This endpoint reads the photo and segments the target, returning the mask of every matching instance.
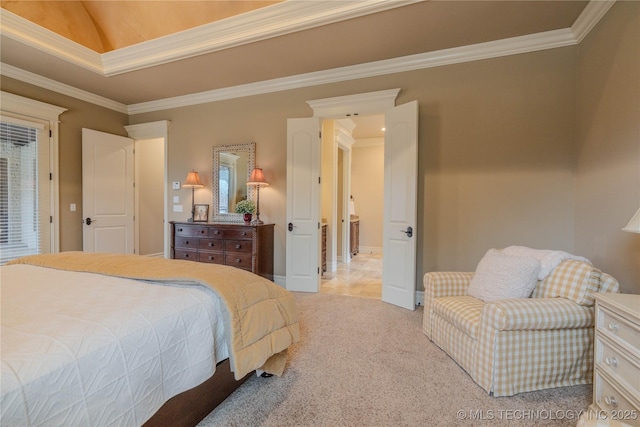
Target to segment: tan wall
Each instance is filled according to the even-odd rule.
[[[382,252],[382,239],[384,204],[384,148],[382,137],[376,145],[372,145],[360,147],[357,140],[352,150],[352,161],[351,194],[354,198],[355,208],[360,221],[359,240],[361,254],[371,248],[375,253]]]
[[[398,104],[417,99],[420,105],[419,166],[418,283],[425,271],[452,269],[473,270],[487,248],[517,244],[573,250],[573,141],[575,48],[563,48],[534,53],[295,90],[249,97],[132,116],[132,124],[169,119],[169,181],[181,180],[189,169],[211,172],[211,149],[213,145],[256,141],[256,156],[271,183],[261,194],[261,218],[276,224],[275,255],[275,275],[285,275],[286,118],[312,116],[307,100],[401,87]],[[195,194],[198,203],[208,203],[210,190],[201,190]],[[170,219],[182,219],[178,215],[170,213]]]
[[[579,46],[577,71],[576,176],[575,248],[603,270],[614,275],[620,283],[622,292],[640,294],[640,235],[620,231],[640,206],[640,2],[617,2],[599,24]]]
[[[82,127],[123,136],[127,136],[124,126],[128,124],[128,116],[99,106],[24,83],[1,75],[0,82],[3,91],[66,108],[69,109],[60,116],[59,137],[59,191],[60,213],[60,251],[82,250],[82,162],[81,157]],[[76,203],[77,211],[72,213],[69,208],[71,203]]]
[[[207,188],[196,191],[196,203],[211,203],[211,146],[256,141],[257,163],[263,168],[271,186],[261,189],[261,219],[275,223],[275,275],[285,275],[286,118],[312,116],[307,100],[401,87],[398,104],[418,99],[420,107],[419,143],[418,258],[417,282],[420,290],[422,274],[432,270],[473,270],[487,248],[517,244],[572,251],[592,258],[595,264],[624,282],[623,287],[638,292],[638,236],[618,232],[638,206],[638,92],[638,3],[619,1],[581,47],[570,47],[281,92],[130,116],[130,124],[170,119],[168,151],[168,182],[182,181],[192,167],[200,172]],[[68,212],[69,203],[81,203],[80,132],[83,127],[124,135],[125,115],[2,77],[3,90],[71,109],[61,117],[61,211],[62,250],[81,249],[81,214]],[[188,212],[190,200],[187,190],[170,191],[169,197],[178,194]],[[170,219],[184,220],[187,215],[170,212]],[[580,78],[576,91],[576,69]]]
[[[164,253],[164,220],[163,216],[164,208],[164,138],[136,141],[136,159],[138,167],[136,185],[138,192],[138,226],[139,230],[138,253],[142,255],[155,255]],[[246,167],[244,173],[246,174]]]

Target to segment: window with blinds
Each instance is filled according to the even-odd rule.
[[[3,121],[0,124],[0,264],[25,255],[41,253],[43,244],[48,245],[47,237],[48,233],[43,228],[43,222],[49,219],[49,207],[43,197],[48,198],[48,190],[43,192],[40,184],[39,171],[44,171],[39,162],[39,155],[42,151],[39,146],[39,134],[42,128],[36,124],[32,127],[26,125],[10,123]],[[44,227],[48,229],[48,223]]]

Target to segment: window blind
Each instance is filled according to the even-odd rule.
[[[41,234],[41,221],[39,213],[38,142],[39,127],[5,122],[0,123],[0,264],[25,255],[41,253],[42,243]]]

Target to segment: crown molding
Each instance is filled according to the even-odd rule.
[[[576,41],[570,29],[562,29],[552,31],[460,47],[384,60],[281,78],[230,87],[154,101],[129,105],[129,114],[137,114],[243,97],[333,83],[429,68],[536,51],[574,45]]]
[[[125,105],[2,63],[1,74],[130,115],[182,107],[218,101],[357,79],[499,57],[579,44],[613,5],[616,0],[591,0],[571,28],[562,29],[524,36],[379,61],[269,80],[136,104]],[[325,19],[338,19],[339,5],[353,3],[351,9],[344,5],[342,19],[354,17],[358,13],[374,13],[374,6],[392,8],[415,2],[373,0],[369,2],[307,2],[287,1],[282,4],[319,4],[327,6],[333,4],[334,8]],[[23,19],[1,9],[0,31],[10,37],[16,34],[16,22]],[[19,22],[35,35],[29,41],[38,48],[42,48],[38,41],[43,34],[52,39],[60,37],[34,24]],[[84,55],[86,68],[96,70],[95,53],[67,40],[74,52]],[[75,56],[57,45],[58,56],[75,63],[70,57]],[[315,25],[321,25],[322,13],[316,9]],[[304,14],[297,9],[297,19],[303,22]],[[26,37],[24,29],[19,32],[22,37]],[[182,32],[175,37],[184,37],[186,32]],[[298,22],[299,28],[306,23]],[[262,9],[270,9],[277,4]],[[90,56],[85,50],[95,54]],[[296,25],[291,21],[291,28]]]
[[[372,0],[352,2],[336,1],[326,1],[314,2],[290,0],[187,30],[103,54],[104,74],[110,76],[154,66],[284,35],[412,4],[424,0]]]
[[[584,39],[591,30],[609,10],[617,0],[599,0],[597,1],[593,0],[588,3],[583,11],[572,25],[571,30],[578,44]]]
[[[100,54],[75,42],[65,38],[45,28],[35,24],[1,7],[0,12],[0,33],[4,36],[8,37],[26,45],[45,52],[69,62],[99,74],[103,74],[103,68],[102,59]]]
[[[0,30],[2,34],[30,46],[107,77],[142,69],[275,37],[412,4],[424,0],[408,0],[326,1],[313,2],[289,0],[191,29],[172,34],[131,46],[100,54],[4,9],[0,10]]]
[[[128,109],[126,105],[98,95],[61,83],[7,64],[0,63],[0,74],[36,86],[78,99],[128,115]]]

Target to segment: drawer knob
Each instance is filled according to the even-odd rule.
[[[235,259],[236,264],[238,264],[242,261],[238,258]]]
[[[189,240],[185,241],[185,245],[189,245],[189,241],[187,241]]]
[[[212,242],[209,242],[208,245],[209,247],[213,247],[214,246]]]
[[[183,228],[179,228],[178,231],[181,232],[183,231]]]
[[[619,329],[619,325],[616,323],[609,323],[608,328],[613,331],[618,331]]]
[[[213,233],[215,235],[217,235],[221,233],[217,230],[214,230]]]
[[[612,357],[606,357],[605,359],[605,363],[613,367],[617,367],[618,366],[618,362],[616,357],[614,356]]]
[[[201,235],[202,234],[205,234],[207,230],[203,229],[204,230],[200,230]]]
[[[214,257],[210,255],[208,258],[210,260],[214,260]]]
[[[235,247],[237,249],[241,249],[241,245],[240,244],[236,244]]]
[[[246,236],[247,233],[243,231],[241,234],[242,236]]]
[[[605,398],[604,399],[606,404],[613,407],[617,407],[618,405],[617,400],[612,396],[605,396]]]
[[[189,258],[189,254],[184,254],[185,259],[186,258]]]

